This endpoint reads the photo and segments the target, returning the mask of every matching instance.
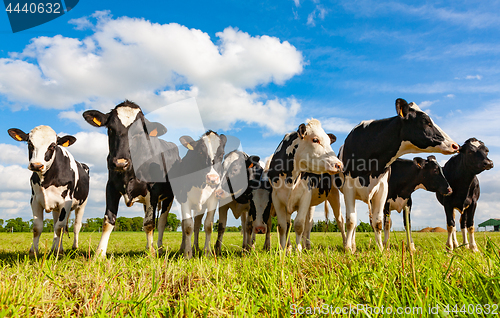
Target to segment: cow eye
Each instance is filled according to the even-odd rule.
[[[315,138],[312,139],[313,143],[320,143],[319,139],[315,137]]]

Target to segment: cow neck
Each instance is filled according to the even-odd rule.
[[[374,121],[364,128],[360,126],[356,129],[365,129],[365,131],[360,131],[360,136],[351,137],[355,139],[349,141],[357,145],[349,148],[354,148],[356,152],[363,154],[361,155],[352,156],[353,150],[347,153],[350,149],[344,145],[343,161],[345,168],[345,174],[350,173],[351,177],[366,176],[378,177],[387,171],[390,164],[395,160],[403,141],[400,135],[402,119],[398,116]],[[364,163],[363,171],[357,169]],[[377,161],[370,164],[370,160],[378,159]],[[394,140],[396,135],[398,140]],[[355,160],[350,162],[347,160]]]
[[[40,172],[36,172],[40,179],[40,183],[45,189],[49,186],[60,186],[68,184],[72,180],[65,180],[68,172],[72,170],[69,164],[66,166],[66,162],[65,158],[68,158],[67,162],[69,162],[69,157],[65,157],[62,150],[60,146],[56,146],[56,148],[53,161],[50,168],[43,174]]]
[[[470,171],[471,170],[466,167],[465,156],[460,153],[450,158],[443,168],[443,171],[447,180],[452,188],[453,189],[453,185],[466,184],[468,189],[468,187],[476,175],[475,173]],[[448,175],[446,172],[452,173]]]

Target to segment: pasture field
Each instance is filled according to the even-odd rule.
[[[384,317],[388,316],[435,317],[498,316],[500,299],[500,234],[478,232],[477,237],[480,252],[475,254],[462,248],[450,253],[444,249],[446,233],[413,233],[417,250],[413,258],[415,274],[413,275],[410,254],[401,248],[406,233],[391,232],[392,249],[381,253],[374,249],[373,233],[357,233],[358,251],[353,255],[343,254],[340,233],[312,233],[313,249],[299,254],[294,252],[287,256],[276,249],[277,237],[273,232],[271,253],[262,251],[264,236],[258,236],[255,252],[242,253],[239,248],[242,237],[239,233],[226,233],[224,251],[220,257],[198,256],[188,261],[176,255],[181,239],[181,233],[167,233],[164,242],[168,252],[162,257],[153,257],[144,251],[146,239],[144,233],[113,232],[110,239],[107,260],[94,260],[93,255],[101,233],[81,233],[79,250],[72,253],[69,249],[64,257],[58,258],[45,256],[31,261],[27,256],[32,233],[0,233],[0,317],[125,317],[195,317],[244,316],[275,317],[302,316],[310,313],[314,316],[338,316],[343,311],[345,316]],[[51,234],[43,232],[40,244],[43,251],[47,250],[51,243]],[[64,243],[69,248],[72,241],[66,235]]]

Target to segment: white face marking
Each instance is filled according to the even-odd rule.
[[[211,161],[213,161],[215,157],[215,154],[220,144],[220,137],[212,133],[211,134],[207,136],[203,136],[202,138],[205,143],[208,152],[209,158],[210,156]]]
[[[482,144],[478,141],[475,141],[471,142],[471,144],[472,145],[479,148],[481,145]]]
[[[257,227],[266,226],[266,223],[264,223],[263,216],[265,210],[269,203],[270,197],[269,198],[269,193],[267,190],[263,189],[257,189],[252,192],[252,200],[254,204],[256,211],[256,219],[254,222],[254,228]]]
[[[42,125],[34,128],[29,134],[29,140],[32,144],[34,148],[30,162],[31,163],[40,163],[44,165],[42,172],[43,173],[49,169],[52,164],[54,156],[48,161],[45,161],[45,154],[49,147],[53,143],[57,143],[57,135],[51,127]]]
[[[371,124],[374,120],[373,119],[371,120],[362,121],[361,123],[363,126],[363,128],[365,128]]]
[[[116,109],[118,117],[122,124],[126,127],[130,126],[135,120],[140,110],[139,108],[134,108],[123,106],[125,107],[119,107]]]

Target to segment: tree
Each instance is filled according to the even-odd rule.
[[[8,230],[6,231],[23,232],[29,232],[30,230],[29,222],[25,222],[21,219],[23,218],[17,217],[19,218],[11,219],[7,220],[7,223],[5,227]]]
[[[178,227],[180,226],[181,222],[174,213],[169,213],[165,230],[168,231],[177,231]],[[217,223],[218,225],[218,222]]]
[[[369,223],[365,223],[361,221],[356,230],[358,232],[373,232],[373,228],[372,227]]]
[[[338,232],[339,230],[338,226],[336,221],[329,222],[323,221],[318,221],[314,223],[314,224],[311,231],[314,232]]]

